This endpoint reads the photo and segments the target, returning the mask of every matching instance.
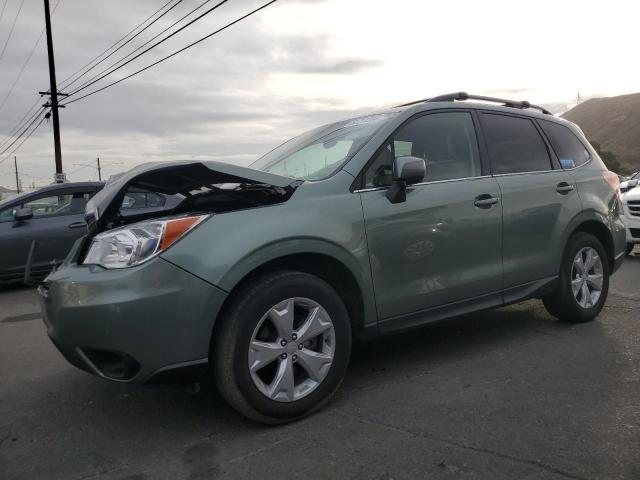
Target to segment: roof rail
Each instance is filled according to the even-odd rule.
[[[552,113],[540,106],[531,104],[527,101],[517,101],[492,97],[476,95],[471,95],[465,92],[458,92],[410,102],[396,107],[404,107],[422,103],[454,101],[477,100],[494,103],[498,103],[504,106],[521,109],[526,109],[531,108],[539,110],[545,114],[550,114]]]

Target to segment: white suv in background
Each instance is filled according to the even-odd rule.
[[[620,190],[623,194],[636,187],[640,181],[640,172],[636,172],[620,183]]]
[[[627,245],[627,254],[631,253],[635,244],[640,244],[640,188],[632,188],[622,195],[623,211],[621,217],[625,225]]]

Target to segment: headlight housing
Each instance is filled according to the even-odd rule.
[[[207,218],[210,215],[195,215],[145,221],[97,234],[93,239],[83,263],[99,265],[108,269],[126,268],[144,263],[159,254]]]

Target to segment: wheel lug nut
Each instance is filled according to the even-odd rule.
[[[282,353],[280,357],[283,359],[286,359],[287,358],[287,354],[286,353]]]
[[[293,341],[297,340],[297,334],[293,333],[295,334],[292,334],[292,339]]]
[[[292,361],[296,362],[295,361],[297,360],[297,356],[298,355],[294,354],[292,356]]]
[[[299,344],[298,347],[299,350],[302,350],[303,348],[303,344]]]
[[[281,346],[283,346],[283,347],[287,345],[287,341],[286,340],[282,340],[281,342]]]

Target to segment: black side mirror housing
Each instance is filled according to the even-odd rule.
[[[423,181],[426,174],[426,166],[425,162],[422,158],[411,156],[401,156],[395,158],[393,165],[393,179],[390,187],[387,191],[386,195],[391,203],[400,203],[406,201],[406,188],[411,185],[419,183]]]
[[[33,212],[31,208],[29,207],[24,207],[20,208],[17,208],[14,212],[14,226],[18,225],[20,222],[33,218]]]

